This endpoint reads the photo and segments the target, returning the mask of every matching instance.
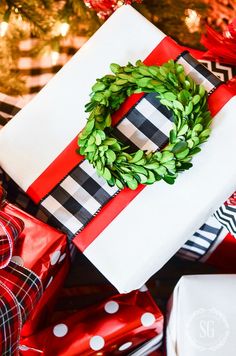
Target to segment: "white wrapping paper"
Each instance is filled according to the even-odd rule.
[[[231,154],[236,150],[235,134],[236,130],[235,110],[236,100],[234,96],[214,118],[213,132],[208,142],[204,144],[202,152],[193,159],[194,168],[181,175],[174,186],[170,186],[163,182],[145,188],[83,252],[120,292],[128,292],[142,286],[150,276],[163,266],[169,259],[192,235],[227,197],[235,190],[236,166]],[[129,61],[134,62],[138,59],[144,59],[166,36],[130,6],[124,6],[118,10],[30,103],[8,124],[0,131],[0,164],[25,192],[34,181],[62,151],[85,125],[84,104],[88,101],[91,87],[96,78],[108,73],[110,63],[115,62],[125,64]]]
[[[170,304],[169,319],[167,323],[166,337],[167,339],[167,356],[227,356],[234,356],[236,352],[236,323],[235,325],[236,315],[235,299],[236,291],[236,275],[194,275],[192,276],[185,276],[181,278],[174,291]]]

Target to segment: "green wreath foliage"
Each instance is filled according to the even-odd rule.
[[[191,161],[193,156],[201,150],[199,146],[206,141],[210,134],[211,116],[207,106],[207,94],[203,86],[197,84],[188,76],[184,73],[184,69],[182,65],[171,60],[160,66],[147,66],[139,60],[134,66],[130,63],[124,67],[117,64],[111,64],[111,70],[113,74],[104,76],[96,81],[92,88],[91,99],[86,106],[86,112],[90,113],[85,127],[80,134],[78,139],[79,151],[93,166],[96,170],[98,175],[104,178],[110,186],[116,185],[120,190],[126,186],[133,190],[137,188],[139,184],[151,184],[162,179],[169,184],[173,184],[179,172],[189,169],[192,165]],[[134,93],[142,93],[156,92],[161,103],[173,112],[174,116],[173,127],[169,135],[169,142],[163,150],[154,152],[145,152],[141,150],[131,153],[128,146],[118,140],[113,134],[111,114],[117,110],[127,97]]]

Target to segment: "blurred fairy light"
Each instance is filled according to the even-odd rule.
[[[7,31],[9,23],[8,25],[8,22],[4,21],[3,21],[0,23],[0,37],[4,37]]]
[[[65,37],[67,34],[69,30],[70,26],[67,22],[56,22],[56,23],[52,29],[52,33],[51,33],[53,37],[60,36]]]
[[[54,50],[52,51],[50,52],[52,53],[50,53],[52,65],[56,65],[58,61],[59,57],[59,52]]]
[[[185,18],[185,23],[188,28],[190,33],[193,33],[199,31],[200,27],[201,17],[196,11],[191,9],[187,9],[185,12],[186,17]]]
[[[61,23],[59,27],[59,29],[61,36],[65,37],[67,34],[69,30],[70,25],[68,23],[64,22],[65,23]]]

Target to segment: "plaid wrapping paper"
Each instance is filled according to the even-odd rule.
[[[7,214],[2,211],[0,211],[0,268],[2,268],[6,267],[9,263],[12,256],[13,248],[14,243],[22,231],[24,227],[23,221],[13,216],[11,216]]]
[[[71,239],[83,229],[110,199],[120,192],[118,188],[109,186],[103,178],[98,177],[96,171],[87,161],[84,161],[76,167],[50,192],[46,198],[41,201],[38,207],[22,194],[15,196],[14,200],[26,209],[40,217],[48,223],[59,228],[67,234]],[[162,149],[168,142],[168,137],[172,126],[173,118],[171,111],[164,107],[156,97],[155,93],[150,93],[145,95],[121,120],[115,127],[115,135],[133,149],[140,149],[150,151],[154,151]],[[206,89],[210,93],[222,83],[221,80],[195,59],[185,50],[176,60],[185,67],[185,72],[193,78],[197,84],[202,84]],[[10,198],[15,193],[11,193],[14,183],[9,183]]]
[[[0,306],[0,333],[1,337],[0,350],[1,355],[8,356],[18,355],[19,342],[21,329],[28,316],[33,310],[38,301],[42,297],[43,287],[40,278],[32,271],[13,262],[9,262],[12,256],[13,244],[16,240],[22,231],[24,226],[23,222],[17,218],[0,211],[0,226],[3,233],[1,236],[1,244],[0,257],[1,261],[0,280],[0,291],[1,295]]]

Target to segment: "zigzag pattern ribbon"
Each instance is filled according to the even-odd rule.
[[[235,237],[236,237],[236,192],[234,192],[230,198],[214,213],[214,215],[219,222]]]
[[[15,263],[10,261],[12,256],[14,243],[20,235],[23,230],[24,226],[23,222],[17,218],[0,211],[0,296],[1,294],[0,303],[0,356],[14,356],[19,354],[19,343],[21,327],[40,298],[43,292],[43,287],[40,278],[32,271]]]

